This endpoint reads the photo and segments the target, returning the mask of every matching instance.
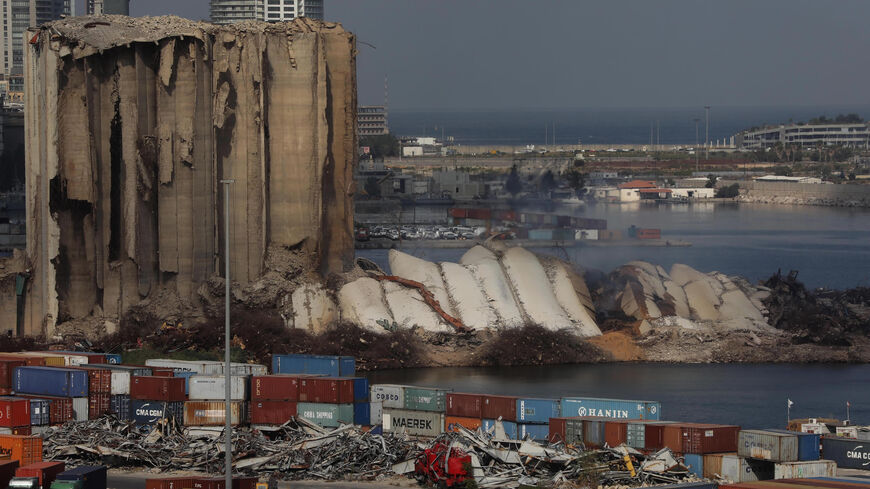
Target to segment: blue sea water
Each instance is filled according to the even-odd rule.
[[[552,127],[555,122],[556,144],[648,144],[652,138],[664,144],[694,144],[696,135],[695,117],[699,119],[699,140],[704,141],[706,115],[703,107],[690,108],[622,109],[617,108],[497,110],[475,110],[453,111],[431,110],[391,110],[389,116],[391,133],[401,136],[421,136],[452,137],[457,144],[472,145],[501,145],[552,144]],[[751,107],[712,107],[710,111],[709,137],[711,141],[728,138],[742,130],[761,125],[803,121],[822,115],[832,117],[842,113],[857,113],[862,116],[870,116],[870,105],[851,106]]]

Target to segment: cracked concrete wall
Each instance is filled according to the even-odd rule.
[[[257,279],[264,271],[264,254],[271,245],[300,248],[316,257],[315,264],[323,275],[350,269],[353,256],[353,169],[356,162],[356,39],[339,25],[305,19],[279,24],[248,22],[223,27],[171,17],[132,19],[124,16],[74,17],[45,25],[26,36],[27,104],[25,128],[27,142],[28,258],[34,269],[27,293],[25,332],[50,335],[58,322],[90,316],[120,318],[132,306],[163,288],[171,288],[182,300],[196,303],[198,286],[223,270],[223,190],[217,180],[234,179],[230,196],[231,274],[234,281],[245,283]]]

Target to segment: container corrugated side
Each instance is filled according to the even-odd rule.
[[[870,444],[865,441],[826,436],[822,438],[822,455],[824,459],[834,461],[838,467],[843,468],[861,469],[866,470],[870,469]]]
[[[353,404],[333,404],[319,403],[299,402],[297,405],[298,416],[303,417],[314,423],[324,427],[337,427],[341,424],[353,424]]]
[[[195,477],[163,477],[161,478],[150,478],[146,479],[145,489],[192,489]]]
[[[30,399],[30,407],[31,419],[30,424],[34,426],[50,425],[50,413],[49,415],[50,401],[43,399]]]
[[[250,402],[251,412],[251,423],[257,425],[281,425],[297,415],[297,403],[294,401],[260,400]]]
[[[116,415],[121,421],[127,421],[131,420],[131,400],[129,395],[111,395],[110,400],[110,411]]]
[[[172,402],[141,400],[131,400],[130,407],[131,420],[140,425],[153,424],[160,420],[172,417],[181,423],[184,419],[184,402]]]
[[[20,465],[29,465],[29,464],[42,461],[43,445],[43,440],[40,436],[32,435],[28,436],[24,435],[6,435],[0,435],[0,453],[8,455],[8,459],[18,461]]]
[[[703,477],[704,471],[704,456],[700,454],[683,454],[684,461],[684,465],[688,468],[690,472],[698,477]]]
[[[383,421],[383,404],[380,402],[370,401],[370,424],[373,426],[382,425]]]
[[[65,466],[64,462],[38,462],[26,465],[18,468],[15,472],[15,477],[34,477],[38,479],[39,488],[49,489],[51,484],[55,479],[57,475],[65,470]]]
[[[288,400],[297,401],[299,398],[299,377],[288,375],[269,375],[265,376],[255,376],[251,377],[250,395],[253,400]]]
[[[357,403],[354,403],[354,424],[366,426],[371,425],[371,412],[370,403],[366,402],[361,402]]]
[[[434,437],[444,432],[445,415],[441,413],[422,411],[415,411],[385,408],[383,414],[383,427],[384,431],[395,432],[400,433],[405,432],[410,435],[415,436],[423,436]]]
[[[392,384],[372,384],[370,387],[370,400],[373,402],[381,402],[384,408],[404,409],[405,405],[404,396],[405,386]]]
[[[51,367],[16,367],[14,371],[14,389],[16,393],[21,393],[62,397],[86,397],[88,393],[88,376],[86,371]]]
[[[780,463],[774,463],[774,479],[801,479],[813,477],[832,477],[836,475],[836,470],[837,466],[835,462],[830,460],[818,460],[816,461],[803,461]]]
[[[655,401],[609,399],[601,398],[575,397],[562,397],[561,402],[562,416],[568,417],[581,416],[590,416],[620,419],[634,419],[659,420],[661,415],[661,407],[659,402]]]
[[[547,440],[549,432],[549,424],[534,424],[518,423],[517,439],[522,440],[526,439],[539,441],[543,442]]]
[[[547,424],[550,418],[556,418],[561,417],[561,405],[558,399],[521,398],[516,400],[516,418],[519,423],[532,424],[538,423],[543,424]]]
[[[184,426],[221,426],[225,425],[226,407],[225,401],[186,401],[184,404]],[[232,425],[236,426],[247,422],[247,403],[243,401],[231,401],[230,406],[230,416]]]
[[[453,416],[474,418],[483,419],[482,411],[483,395],[478,394],[458,393],[446,393],[446,407],[445,411],[447,415]]]
[[[773,463],[741,457],[735,453],[724,453],[722,454],[708,454],[704,455],[704,477],[712,479],[724,479],[740,483],[761,481],[773,479],[774,473]]]
[[[517,398],[513,396],[506,396],[484,395],[481,411],[481,415],[483,419],[498,419],[500,416],[503,420],[516,422],[517,410]]]
[[[224,376],[210,375],[200,375],[198,374],[188,378],[188,398],[191,400],[208,400],[225,398],[226,381]],[[232,376],[230,383],[232,400],[244,400],[248,399],[248,388],[249,382],[247,376]]]
[[[318,374],[336,377],[355,377],[355,358],[347,356],[306,355],[300,354],[277,354],[272,356],[272,372],[275,374]]]
[[[564,443],[567,445],[580,445],[584,444],[584,420],[581,418],[575,418],[562,417],[560,418],[551,418],[549,424],[549,433],[548,440],[552,443]]]
[[[820,456],[821,434],[806,433],[784,430],[773,429],[769,431],[795,434],[798,438],[798,461],[810,461],[819,460]]]
[[[0,426],[9,428],[27,426],[31,425],[31,409],[30,402],[27,398],[5,397],[0,397]]]
[[[761,430],[741,430],[738,435],[738,455],[745,457],[776,462],[791,462],[798,461],[798,438],[796,434],[776,432]]]
[[[502,425],[506,435],[507,439],[516,440],[518,435],[518,427],[516,422],[502,420]],[[494,436],[495,432],[495,428],[496,420],[490,419],[483,419],[481,427],[485,431],[491,432]]]
[[[450,391],[445,389],[422,387],[406,386],[404,390],[404,400],[405,408],[412,410],[423,411],[444,412],[446,408],[446,394]]]
[[[447,415],[445,418],[445,431],[459,431],[458,426],[474,431],[482,426],[482,420],[478,418],[460,417]]]

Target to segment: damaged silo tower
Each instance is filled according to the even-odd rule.
[[[262,274],[267,250],[273,246],[296,249],[313,256],[323,274],[351,267],[353,255],[353,169],[356,159],[356,119],[355,38],[339,25],[304,19],[275,24],[252,22],[219,26],[171,17],[139,18],[104,16],[71,18],[47,24],[31,33],[26,55],[26,98],[28,258],[32,266],[24,326],[26,334],[50,333],[57,320],[81,318],[97,312],[106,317],[120,317],[131,306],[163,289],[191,301],[199,286],[222,269],[222,196],[218,179],[234,179],[231,197],[231,271],[234,281],[248,282]]]

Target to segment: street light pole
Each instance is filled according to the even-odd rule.
[[[705,106],[706,119],[705,128],[705,160],[709,160],[709,115],[711,106],[707,105],[709,106]]]
[[[225,264],[225,485],[226,489],[232,489],[232,435],[231,412],[231,387],[230,326],[230,290],[231,286],[230,269],[230,220],[229,189],[234,180],[230,179],[219,180],[224,186],[224,196]]]
[[[693,121],[695,122],[696,130],[695,152],[696,158],[696,172],[700,171],[699,170],[699,150],[697,147],[699,143],[699,126],[700,118],[694,118]]]

